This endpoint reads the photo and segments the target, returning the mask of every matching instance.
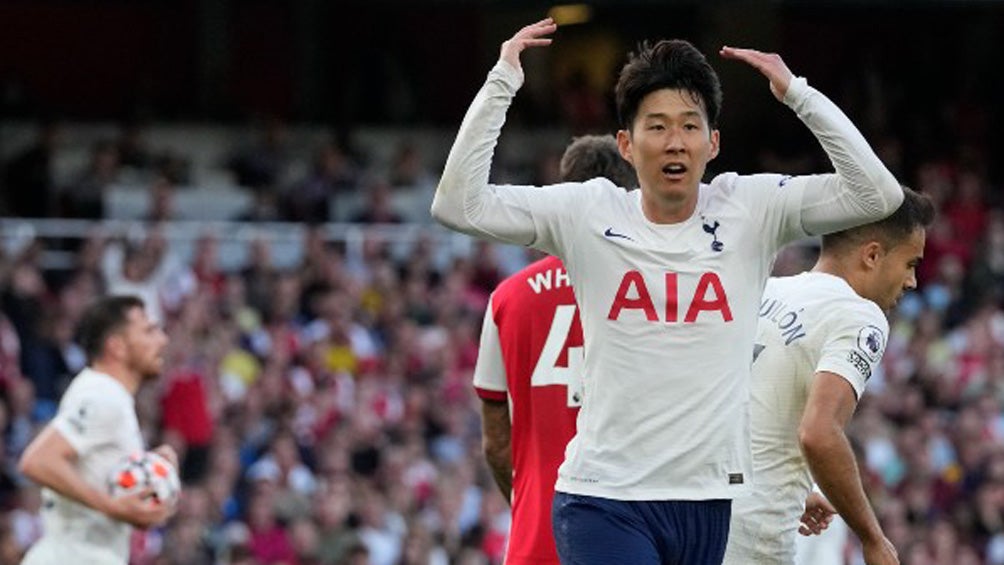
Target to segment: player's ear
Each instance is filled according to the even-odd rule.
[[[719,130],[713,129],[710,133],[711,152],[710,153],[709,161],[714,159],[719,154],[720,146],[720,135]]]
[[[127,347],[125,341],[124,335],[120,332],[115,332],[108,336],[105,342],[105,346],[104,353],[116,359],[120,359],[125,357]]]
[[[627,130],[622,129],[617,131],[617,141],[618,149],[621,155],[625,160],[634,165],[632,156],[631,133]]]
[[[862,263],[870,270],[876,269],[881,259],[884,254],[884,250],[881,244],[877,241],[868,241],[860,249]]]

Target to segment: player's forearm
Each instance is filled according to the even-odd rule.
[[[882,530],[866,496],[861,482],[856,461],[850,444],[842,428],[835,423],[815,428],[803,428],[800,432],[800,441],[803,452],[819,488],[849,526],[862,541],[874,541],[882,539]]]
[[[512,481],[511,424],[508,406],[506,402],[485,401],[482,405],[482,440],[484,456],[495,481],[507,502],[511,502]]]
[[[510,459],[507,454],[498,458],[486,457],[488,465],[491,470],[493,478],[501,493],[507,502],[511,504],[512,482],[512,468]]]
[[[20,464],[20,470],[27,477],[36,483],[74,500],[88,507],[103,513],[108,513],[109,495],[95,488],[82,479],[77,469],[69,462],[57,456],[47,457],[36,454],[26,453]]]
[[[488,465],[491,470],[494,480],[507,502],[511,503],[512,479],[513,475],[510,436],[508,430],[498,430],[497,433],[487,430],[484,440],[484,454]]]
[[[449,228],[472,235],[492,235],[491,226],[483,225],[486,214],[491,214],[495,194],[488,185],[489,176],[493,153],[511,101],[522,82],[522,75],[506,63],[499,61],[489,74],[486,82],[476,96],[466,114],[451,150],[433,200],[431,211],[433,218]]]
[[[881,219],[895,211],[903,200],[903,194],[898,181],[878,157],[857,128],[843,112],[823,94],[809,86],[802,77],[793,78],[783,101],[794,110],[820,143],[830,159],[839,178],[838,188],[842,193],[836,201],[830,196],[830,214],[846,215],[850,220],[861,219],[855,225]],[[812,233],[821,233],[806,225]]]

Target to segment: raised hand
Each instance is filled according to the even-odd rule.
[[[535,23],[527,25],[521,29],[511,38],[503,43],[501,47],[500,59],[507,62],[522,74],[522,69],[519,55],[523,50],[529,47],[546,46],[551,44],[552,39],[543,36],[551,34],[558,28],[552,18],[546,18]]]
[[[725,46],[720,51],[721,57],[742,61],[756,68],[769,80],[772,93],[779,101],[783,101],[793,75],[779,55],[775,53],[766,53],[751,49],[734,48]]]

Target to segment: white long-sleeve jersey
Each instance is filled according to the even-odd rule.
[[[501,60],[493,69],[465,117],[449,157],[433,205],[434,218],[453,229],[494,240],[531,246],[563,258],[579,303],[585,343],[584,402],[555,487],[561,491],[623,500],[722,499],[744,494],[752,477],[748,412],[750,363],[761,293],[776,251],[785,243],[810,233],[823,233],[880,219],[891,213],[902,201],[902,190],[851,123],[829,100],[799,79],[793,80],[785,101],[813,131],[833,161],[838,174],[792,177],[770,174],[747,176],[726,173],[701,186],[696,210],[690,218],[677,224],[653,224],[643,215],[639,190],[627,192],[604,179],[542,187],[489,185],[488,178],[492,154],[509,105],[523,78],[515,69]]]
[[[859,296],[844,279],[825,273],[807,272],[792,277],[772,278],[767,282],[760,308],[751,384],[752,444],[755,482],[752,495],[734,501],[728,547],[723,564],[728,565],[755,563],[765,565],[793,565],[799,520],[812,485],[812,477],[798,441],[798,431],[813,380],[818,372],[830,372],[845,378],[859,399],[870,376],[882,359],[888,334],[888,321],[876,304]]]

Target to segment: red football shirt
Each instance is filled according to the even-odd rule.
[[[508,565],[559,563],[551,528],[551,506],[558,467],[564,458],[565,446],[575,433],[575,423],[581,398],[581,369],[583,354],[583,336],[575,299],[568,276],[560,259],[549,257],[534,263],[503,281],[493,293],[485,316],[474,384],[481,399],[510,402],[513,479],[512,522],[506,559]]]

